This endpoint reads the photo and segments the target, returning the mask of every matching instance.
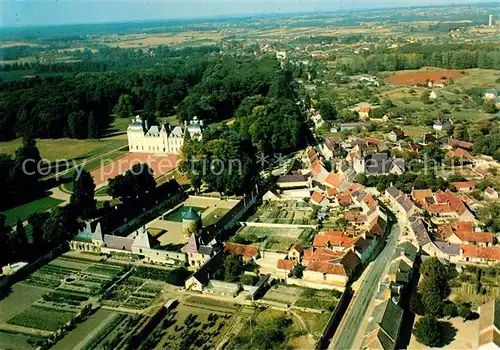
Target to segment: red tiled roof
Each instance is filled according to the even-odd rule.
[[[431,189],[418,189],[420,190],[414,189],[412,192],[412,196],[416,202],[423,206],[425,205],[425,198],[433,197],[433,194]]]
[[[311,172],[314,176],[318,176],[320,174],[324,171],[326,171],[320,163],[316,159],[311,165]]]
[[[381,236],[384,234],[387,223],[379,216],[378,216],[374,218],[370,224],[370,233]]]
[[[491,187],[489,185],[485,190],[485,192],[491,195],[494,195],[496,191]]]
[[[376,202],[371,194],[369,194],[363,198],[363,201],[368,208],[372,209],[377,207],[377,203]]]
[[[328,198],[334,197],[339,193],[337,189],[338,188],[327,188],[326,193]]]
[[[337,197],[338,201],[341,206],[347,206],[351,204],[352,203],[352,199],[350,194],[345,192],[344,193],[340,195]]]
[[[322,261],[316,261],[309,263],[306,268],[306,270],[311,271],[320,272],[324,274],[347,276],[347,274],[343,265],[338,263],[330,263]]]
[[[451,139],[452,138],[448,139],[448,146],[453,147],[458,147],[466,149],[472,150],[474,144],[472,143],[459,140]]]
[[[310,162],[310,163],[314,163],[317,159],[317,154],[314,148],[311,148],[308,152],[307,150],[307,155]]]
[[[295,260],[290,260],[280,259],[279,261],[278,259],[277,267],[278,269],[285,270],[289,271],[293,269],[297,263]]]
[[[342,183],[344,181],[344,177],[342,174],[330,173],[326,178],[324,181],[326,184],[332,187],[339,187]]]
[[[330,261],[339,258],[343,256],[343,252],[337,252],[330,250],[320,248],[314,249],[315,248],[308,250],[304,250],[304,257],[303,255],[304,260],[311,261]]]
[[[363,188],[363,186],[359,184],[355,183],[353,183],[347,190],[348,193],[352,193],[359,190]]]
[[[303,253],[304,249],[303,248],[300,244],[297,244],[293,245],[291,249],[295,249],[297,252],[302,253]]]
[[[462,244],[461,246],[463,257],[469,257],[482,258],[490,260],[500,260],[500,247],[486,247],[478,246],[467,244]]]
[[[358,107],[358,112],[362,113],[366,113],[370,111],[372,109],[369,107],[360,107],[359,109]]]
[[[326,230],[321,233],[324,235],[334,237],[339,237],[344,235],[345,234],[341,231],[327,230]]]
[[[450,158],[467,159],[472,159],[472,155],[467,151],[461,148],[457,148],[457,149],[453,151],[451,150],[447,152],[447,156]]]
[[[311,196],[311,200],[317,203],[319,203],[324,200],[324,195],[319,192],[315,191]]]
[[[371,137],[365,137],[362,139],[365,143],[369,144],[371,143],[377,145],[377,146],[381,146],[383,142],[375,138]]]
[[[314,237],[313,244],[314,247],[348,247],[353,244],[354,239],[347,237],[343,236],[339,236],[325,235],[316,234]]]
[[[476,182],[474,181],[461,181],[459,182],[452,182],[453,185],[458,189],[471,188],[475,188],[476,184]]]
[[[257,255],[258,251],[258,247],[254,246],[247,245],[235,243],[225,243],[224,246],[225,251],[230,253],[232,254],[244,256],[245,258],[249,258],[254,257]]]
[[[367,219],[366,215],[365,215],[360,212],[354,212],[350,211],[348,212],[344,212],[344,218],[349,221],[351,222],[358,223],[364,223]]]
[[[456,212],[459,216],[468,210],[462,200],[452,192],[448,190],[445,192],[438,190],[435,195],[436,200],[438,204],[432,204],[428,205],[426,209],[429,213],[434,214],[450,212]]]

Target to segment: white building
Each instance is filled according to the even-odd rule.
[[[159,154],[177,154],[181,151],[184,141],[184,130],[180,125],[172,128],[169,124],[165,124],[160,127],[156,125],[144,128],[142,120],[140,116],[136,116],[132,121],[127,130],[128,143],[130,152],[154,153]],[[194,117],[189,124],[185,123],[185,128],[191,138],[202,138],[203,122]]]

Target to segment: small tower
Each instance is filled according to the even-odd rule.
[[[182,213],[182,218],[183,232],[186,237],[190,237],[193,234],[199,234],[202,228],[202,221],[200,216],[193,208],[189,208],[188,210]]]

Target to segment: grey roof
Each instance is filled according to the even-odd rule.
[[[413,209],[414,205],[412,201],[406,197],[404,196],[399,196],[401,197],[397,198],[397,202],[401,205],[406,212],[408,212]]]
[[[420,218],[413,222],[411,226],[413,231],[415,234],[418,242],[420,246],[422,246],[430,242],[430,238],[428,234],[427,229],[422,219]]]
[[[396,198],[400,196],[400,192],[396,187],[392,186],[390,186],[390,187],[386,189],[386,192],[392,197],[396,199]]]
[[[159,134],[159,129],[157,125],[152,125],[154,126],[151,126],[147,133],[147,135],[152,136],[158,136]]]
[[[365,163],[365,172],[369,174],[383,174],[389,172],[392,166],[392,159],[385,153],[378,153],[376,154],[368,155],[364,157]]]
[[[183,132],[181,127],[179,126],[175,126],[177,127],[174,127],[170,135],[170,136],[177,137],[183,137]]]
[[[418,253],[418,247],[415,247],[412,243],[407,241],[407,242],[400,243],[396,248],[396,251],[393,258],[397,258],[397,257],[402,255],[402,254],[412,261],[415,261],[417,253]]]
[[[325,141],[325,145],[330,151],[334,152],[338,145],[334,140],[330,138],[326,138]]]
[[[390,349],[394,349],[396,345],[396,341],[402,320],[404,310],[394,303],[390,298],[375,307],[372,314],[372,320],[368,326],[367,330],[370,332],[378,328],[377,337],[381,347],[385,350]]]
[[[133,131],[139,131],[143,132],[144,131],[142,123],[136,122],[134,120],[134,122],[130,124],[129,123],[128,130]]]
[[[280,183],[299,182],[303,181],[307,181],[307,176],[300,174],[292,174],[288,175],[283,175],[278,178],[277,182]]]
[[[460,253],[460,244],[452,244],[454,243],[436,241],[434,243],[439,250],[443,253],[449,255],[459,255]]]
[[[206,262],[194,273],[189,278],[193,277],[197,280],[203,285],[206,285],[209,281],[211,276],[223,265],[224,259],[224,252],[221,250],[210,259]]]
[[[405,162],[403,158],[395,158],[392,160],[392,164],[391,168],[395,166],[403,170],[405,169]]]
[[[133,245],[134,239],[132,238],[125,237],[110,235],[106,234],[104,237],[105,246],[110,249],[122,250],[131,251],[132,243]]]
[[[209,246],[201,245],[198,250],[199,255],[200,254],[207,255],[211,255],[213,252],[213,247]]]

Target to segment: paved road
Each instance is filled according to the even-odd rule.
[[[375,295],[378,290],[379,284],[383,278],[386,270],[394,254],[396,245],[401,234],[399,224],[393,224],[391,233],[387,239],[387,243],[379,255],[371,265],[365,279],[351,302],[351,304],[343,318],[335,336],[330,343],[329,349],[351,349],[358,336],[361,337],[364,335],[358,333],[365,317],[369,306]]]

